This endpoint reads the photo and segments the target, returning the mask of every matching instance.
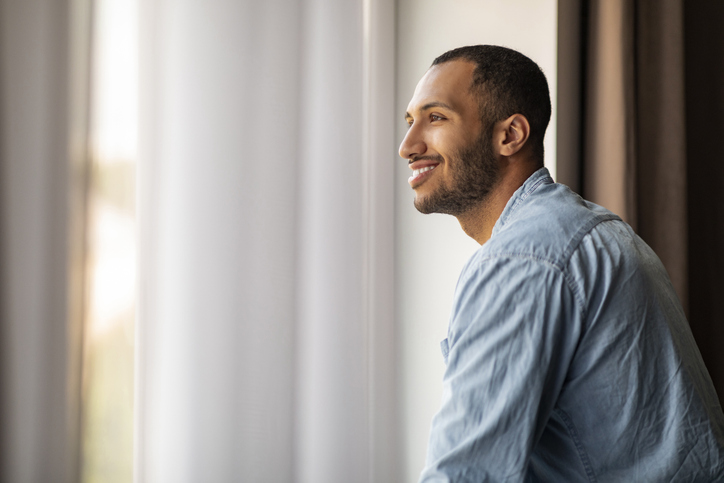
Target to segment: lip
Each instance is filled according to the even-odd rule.
[[[419,186],[432,175],[432,173],[441,163],[429,163],[414,163],[409,166],[413,169],[413,174],[407,180],[407,181],[413,189],[417,188]],[[419,171],[424,169],[424,171],[420,172]]]
[[[419,160],[409,164],[409,167],[413,170],[413,175],[408,178],[408,182],[411,186],[414,189],[423,183],[427,178],[431,176],[434,170],[439,166],[440,162],[431,160]],[[426,168],[432,168],[416,174],[414,172],[425,169]]]

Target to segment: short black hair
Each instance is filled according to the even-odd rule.
[[[542,167],[544,153],[543,140],[551,115],[551,104],[547,81],[544,74],[538,65],[526,56],[514,50],[504,47],[492,45],[477,45],[456,48],[441,55],[433,61],[432,66],[455,60],[464,60],[473,63],[475,67],[471,88],[480,100],[481,119],[491,132],[494,124],[515,114],[521,114],[526,117],[531,127],[530,138],[534,155]]]

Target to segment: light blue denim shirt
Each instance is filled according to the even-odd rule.
[[[487,243],[481,246],[464,267],[457,285],[447,339],[441,344],[446,365],[442,406],[433,421],[422,482],[486,482],[490,481],[605,482],[724,481],[724,416],[714,389],[666,271],[653,251],[616,215],[577,196],[565,186],[553,183],[545,167],[533,174],[508,202]]]

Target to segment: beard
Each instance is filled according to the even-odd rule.
[[[443,181],[442,185],[436,191],[421,199],[415,198],[414,207],[423,214],[439,213],[457,216],[465,213],[486,199],[498,181],[499,175],[499,168],[492,147],[492,132],[483,132],[478,139],[468,146],[463,147],[454,153],[448,161],[452,177],[452,182]],[[443,161],[439,155],[439,162]]]

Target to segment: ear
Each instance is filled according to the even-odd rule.
[[[505,120],[498,123],[496,127],[499,153],[500,155],[509,157],[519,152],[523,147],[529,138],[530,132],[530,125],[526,117],[520,114],[514,114]]]

